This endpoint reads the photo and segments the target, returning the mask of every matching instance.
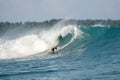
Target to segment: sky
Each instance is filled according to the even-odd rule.
[[[61,18],[68,19],[113,19],[115,20],[120,19],[120,0],[0,0],[0,21],[18,22],[23,21],[21,22],[30,21],[35,21],[39,22],[40,21],[49,20],[54,18],[57,19]]]

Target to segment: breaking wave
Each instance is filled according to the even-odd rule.
[[[8,40],[4,42],[4,43],[0,45],[0,59],[5,59],[16,58],[20,58],[29,56],[33,55],[38,54],[44,55],[44,53],[49,53],[51,52],[51,48],[57,45],[59,46],[58,49],[62,49],[74,41],[75,38],[82,33],[76,26],[72,25],[67,25],[69,26],[56,26],[52,28],[49,30],[44,30],[39,32],[39,34],[30,34],[23,36],[20,37],[13,40]],[[69,34],[73,35],[72,36],[68,41],[61,46],[58,45],[62,44],[59,40],[59,36],[61,36],[63,41],[64,41],[63,39]]]
[[[47,53],[47,57],[50,53],[52,53],[51,49],[56,46],[58,46],[57,52],[62,55],[63,54],[71,53],[77,51],[78,51],[81,53],[87,52],[95,50],[96,51],[105,51],[111,49],[116,51],[116,54],[118,50],[119,52],[119,42],[118,42],[120,39],[120,28],[112,26],[98,25],[99,24],[93,25],[88,27],[75,24],[69,24],[71,23],[63,24],[63,22],[59,22],[59,23],[51,27],[41,28],[35,27],[30,29],[28,28],[26,29],[25,27],[21,28],[8,29],[6,33],[0,38],[0,59],[4,59],[21,58],[29,58],[29,57],[37,55],[38,56],[45,56]],[[114,45],[113,43],[114,41]],[[92,53],[94,52],[90,52]]]

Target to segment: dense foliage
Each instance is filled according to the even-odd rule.
[[[8,27],[17,27],[15,26],[19,27],[17,26],[23,26],[28,27],[26,26],[33,27],[37,26],[40,27],[46,27],[53,26],[57,23],[62,20],[63,20],[65,19],[54,19],[50,20],[47,20],[43,22],[23,22],[25,23],[21,22],[17,22],[13,23],[9,22],[0,22],[0,30],[2,26],[2,29],[4,26],[4,29]],[[65,22],[64,24],[74,24],[86,26],[96,25],[97,24],[104,25],[108,26],[109,24],[109,26],[120,27],[120,20],[110,20],[112,19],[104,20],[93,20],[89,19],[85,20],[77,20],[71,19],[69,20],[65,20]]]

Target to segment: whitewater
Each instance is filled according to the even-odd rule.
[[[115,26],[105,25],[98,24],[89,26],[84,26],[76,24],[67,23],[67,25],[65,20],[61,21],[60,21],[53,26],[47,27],[41,28],[43,27],[36,27],[30,28],[20,27],[8,28],[0,38],[0,80],[53,80],[119,80],[120,78],[120,30],[119,26]],[[51,50],[51,49],[56,46],[58,46],[58,48],[54,54]]]

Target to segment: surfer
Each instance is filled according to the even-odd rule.
[[[52,52],[56,52],[54,51],[57,50],[57,46],[53,47],[51,50]]]

